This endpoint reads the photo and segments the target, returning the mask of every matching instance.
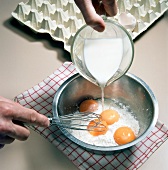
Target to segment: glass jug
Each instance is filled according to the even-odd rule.
[[[110,74],[108,76],[108,80],[105,82],[104,87],[108,85],[116,80],[126,73],[130,67],[132,63],[134,55],[134,49],[133,42],[131,37],[125,28],[121,26],[118,22],[112,20],[106,19],[104,19],[105,24],[106,26],[104,31],[102,32],[98,32],[94,30],[94,29],[87,25],[85,25],[79,30],[78,31],[75,36],[71,47],[71,57],[77,71],[85,78],[91,82],[99,86],[101,86],[99,81],[98,81],[93,73],[96,68],[94,68],[95,65],[95,67],[99,64],[100,70],[100,75],[102,71],[104,75]],[[97,52],[97,58],[100,57],[100,53],[105,53],[105,56],[103,56],[99,63],[97,61],[90,63],[90,68],[88,65],[85,57],[89,55],[85,52],[85,49],[88,39],[90,43],[90,45],[95,45],[94,50],[95,51],[94,56]],[[109,68],[110,70],[110,65],[114,64],[115,59],[111,57],[113,56],[109,56],[108,60],[106,59],[106,54],[104,49],[103,48],[107,46],[107,45],[111,45],[114,42],[113,46],[109,47],[108,49],[112,54],[116,54],[116,51],[120,52],[120,58],[117,69],[113,70],[111,70],[111,74],[107,73],[106,72],[106,64],[107,64]],[[119,39],[120,44],[121,48],[117,48],[116,43]],[[95,42],[98,42],[99,46],[96,47]],[[91,69],[92,65],[93,67],[92,72]],[[93,57],[91,54],[89,57]],[[105,63],[105,59],[108,61]],[[102,49],[101,47],[101,42],[102,43]],[[100,66],[102,65],[103,67]]]

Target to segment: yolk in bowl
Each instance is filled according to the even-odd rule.
[[[116,130],[114,134],[114,139],[117,144],[120,145],[126,144],[134,140],[136,139],[134,138],[136,138],[134,133],[131,128],[124,126],[125,127],[121,127]]]
[[[105,122],[109,125],[112,125],[113,124],[119,120],[120,116],[117,111],[110,109],[106,110],[104,110],[101,114],[101,119],[105,121],[107,121]]]
[[[88,132],[92,135],[95,136],[103,135],[107,133],[106,132],[108,131],[108,126],[106,122],[104,121],[100,121],[101,120],[96,119],[91,121],[90,121],[87,127]],[[99,121],[101,122],[99,124]]]
[[[98,102],[92,99],[89,99],[84,101],[80,104],[79,109],[79,111],[82,112],[95,112],[98,108]]]

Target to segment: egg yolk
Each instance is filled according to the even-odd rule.
[[[92,99],[88,99],[90,100],[86,100],[81,103],[79,107],[79,111],[82,112],[93,112],[97,110],[98,108],[98,102]]]
[[[127,127],[121,127],[117,129],[114,134],[114,139],[117,144],[120,145],[126,144],[134,140],[136,139],[134,138],[136,138],[134,133],[131,128]]]
[[[105,121],[101,121],[97,119],[90,121],[87,127],[88,132],[92,135],[95,136],[103,135],[107,133],[106,132],[108,131],[108,126],[106,122]]]
[[[105,121],[107,121],[105,122],[109,125],[113,124],[118,121],[120,117],[117,111],[110,109],[106,110],[104,110],[101,114],[101,119]]]

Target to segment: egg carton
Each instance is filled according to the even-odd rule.
[[[85,23],[83,16],[79,9],[75,4],[74,0],[30,0],[26,3],[20,2],[12,13],[12,16],[23,24],[29,27],[36,32],[43,33],[49,33],[54,40],[60,41],[64,42],[64,48],[70,52],[70,48],[73,38],[75,34]],[[109,17],[109,19],[118,20],[121,13],[127,13],[131,14],[136,18],[136,22],[134,30],[128,30],[132,38],[135,39],[138,35],[144,31],[155,21],[168,9],[168,0],[118,0],[118,14],[114,17]]]

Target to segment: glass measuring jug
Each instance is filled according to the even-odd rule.
[[[71,48],[71,54],[72,60],[78,72],[85,78],[91,82],[99,86],[107,86],[111,83],[119,78],[127,72],[131,65],[133,60],[134,54],[134,49],[133,42],[131,37],[124,27],[123,27],[117,22],[112,20],[104,19],[106,27],[103,32],[98,32],[89,26],[85,25],[77,32],[74,38]]]

